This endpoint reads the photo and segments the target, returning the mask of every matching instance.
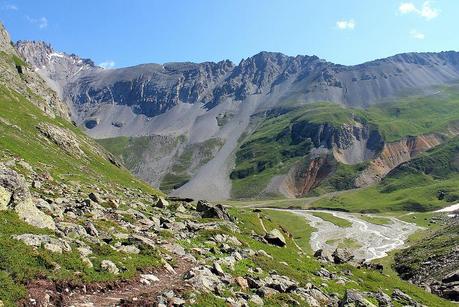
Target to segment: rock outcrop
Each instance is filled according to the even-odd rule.
[[[9,34],[0,22],[0,68],[2,72],[0,76],[0,84],[18,92],[25,97],[42,110],[46,114],[52,117],[59,116],[69,120],[69,108],[58,96],[55,91],[49,88],[41,77],[35,72],[35,68],[25,62],[17,51],[12,43]]]
[[[25,179],[15,171],[0,163],[0,210],[6,210],[10,209],[16,211],[20,218],[29,224],[41,228],[55,229],[55,224],[52,217],[37,209]]]

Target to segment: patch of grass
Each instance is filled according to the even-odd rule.
[[[314,216],[319,218],[323,220],[331,223],[339,227],[352,227],[352,222],[349,221],[345,219],[337,217],[330,213],[322,212],[312,212],[311,214]]]
[[[363,220],[372,224],[379,225],[388,225],[392,223],[392,222],[389,218],[377,216],[373,216],[364,214],[358,215],[359,219]]]
[[[349,238],[344,238],[342,239],[331,239],[326,241],[327,244],[337,246],[335,247],[342,248],[357,249],[363,246],[357,241]]]
[[[310,241],[310,236],[315,230],[304,218],[295,214],[283,211],[269,210],[263,210],[264,213],[268,211],[268,216],[272,223],[280,225],[292,235],[292,237],[302,250],[307,253],[312,255],[313,252],[311,248]]]

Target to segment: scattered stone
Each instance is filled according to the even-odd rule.
[[[32,187],[36,189],[41,189],[42,185],[40,181],[36,180],[35,179],[32,183]]]
[[[344,297],[339,306],[342,307],[351,307],[355,306],[368,307],[376,307],[376,305],[375,305],[369,301],[359,292],[355,290],[351,290],[347,289]]]
[[[99,236],[99,232],[98,231],[94,225],[94,224],[88,221],[87,221],[84,226],[87,233],[92,236],[97,237]]]
[[[95,202],[96,203],[101,204],[103,202],[101,196],[97,193],[95,192],[91,192],[88,196],[90,200]]]
[[[23,160],[22,160],[17,163],[17,164],[29,172],[33,172],[33,169],[31,165],[25,161]]]
[[[165,208],[169,207],[169,203],[165,198],[161,197],[160,196],[156,204],[156,207],[161,208]]]
[[[278,229],[274,229],[267,233],[264,237],[268,243],[281,247],[285,246],[286,245],[286,241],[284,236],[282,234]]]
[[[129,254],[138,254],[140,253],[140,249],[135,246],[136,245],[123,245],[118,248],[118,251]]]
[[[24,234],[19,235],[12,236],[15,239],[21,241],[27,245],[36,247],[40,247],[42,246],[46,249],[53,252],[62,253],[63,251],[67,252],[71,252],[71,247],[68,243],[61,239],[57,239],[46,235]]]
[[[0,187],[0,211],[7,210],[11,199],[12,193],[7,190],[1,186]]]
[[[260,297],[264,298],[268,298],[278,293],[279,292],[271,288],[263,286],[264,287],[258,288],[256,292]]]
[[[291,280],[287,276],[283,276],[272,274],[274,275],[268,276],[265,280],[265,285],[268,287],[276,290],[283,293],[287,292],[291,292],[297,288],[297,284]]]
[[[255,294],[250,297],[249,302],[257,306],[263,306],[264,304],[263,300],[262,299],[259,295],[258,295]]]
[[[184,279],[188,281],[195,289],[201,289],[205,292],[210,292],[214,291],[217,287],[222,284],[219,278],[215,275],[207,268],[203,266],[199,266],[201,267],[196,267],[192,269],[192,270],[185,274]]]
[[[160,279],[156,276],[152,274],[141,274],[140,277],[140,282],[143,284],[147,285],[151,285],[152,283],[160,281],[158,280]]]
[[[451,273],[444,277],[442,280],[443,283],[459,282],[459,270],[456,271]]]
[[[214,273],[220,276],[225,276],[225,273],[218,262],[214,262],[213,265],[213,269]]]
[[[381,291],[378,292],[373,294],[374,298],[378,301],[379,306],[384,307],[394,306],[392,304],[392,302],[391,297],[385,293]]]
[[[320,260],[321,260],[329,262],[333,262],[333,257],[332,255],[329,251],[321,249],[319,249],[315,251],[314,256]]]
[[[244,291],[248,288],[249,288],[247,280],[244,278],[239,276],[235,278],[236,283],[240,286],[243,291]]]
[[[350,261],[354,258],[353,254],[347,249],[343,248],[337,248],[333,253],[332,255],[334,263],[339,264],[341,264],[346,263]]]
[[[213,205],[205,201],[201,200],[197,203],[196,211],[201,212],[203,218],[216,218],[225,220],[230,221],[232,221],[232,219],[229,215],[226,209],[221,204]]]
[[[258,256],[268,257],[268,258],[272,259],[274,258],[265,251],[261,249],[257,251],[256,251],[255,255]]]
[[[392,299],[397,301],[403,304],[407,304],[415,306],[418,306],[418,303],[414,300],[411,297],[400,290],[399,289],[395,289],[392,294]]]
[[[182,213],[185,213],[186,211],[186,209],[181,203],[178,207],[177,205],[176,212]]]
[[[101,268],[106,271],[112,274],[117,275],[119,274],[119,270],[118,268],[112,261],[108,260],[103,260],[101,263]]]
[[[165,262],[164,258],[162,262],[164,263],[163,267],[171,274],[175,274],[173,275],[177,274],[173,267],[166,261]]]

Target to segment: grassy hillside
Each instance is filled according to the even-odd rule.
[[[236,164],[231,176],[233,184],[233,198],[239,198],[256,197],[268,184],[273,176],[286,173],[291,166],[308,154],[313,146],[305,137],[299,145],[294,141],[299,138],[294,136],[291,127],[297,124],[304,123],[310,126],[309,130],[313,130],[317,125],[326,124],[338,128],[344,124],[352,124],[356,121],[369,126],[378,131],[383,138],[385,142],[393,142],[407,136],[414,136],[436,132],[442,132],[446,133],[459,122],[459,86],[446,86],[439,89],[436,95],[424,97],[409,97],[363,109],[346,108],[332,103],[320,103],[310,104],[299,109],[288,109],[275,111],[267,114],[265,118],[258,119],[260,123],[252,134],[244,139],[241,146],[236,154]],[[334,174],[325,180],[313,193],[321,193],[352,188],[353,186],[343,185],[344,181],[351,184],[357,173],[366,165],[351,166],[336,164]]]
[[[388,175],[381,183],[376,186],[346,193],[336,196],[322,199],[312,204],[317,207],[345,209],[351,211],[381,212],[386,211],[429,211],[437,209],[459,200],[459,176],[458,172],[459,138],[455,138],[450,141],[420,155],[416,158],[399,166]]]
[[[88,184],[95,183],[110,185],[116,183],[132,187],[139,187],[150,193],[158,193],[153,188],[132,176],[127,170],[115,166],[104,157],[104,151],[92,140],[86,136],[78,129],[65,120],[57,118],[52,119],[45,115],[24,97],[0,85],[0,107],[2,111],[0,115],[0,154],[4,157],[19,156],[32,165],[50,173],[54,177],[58,178],[63,181],[80,181]],[[79,140],[83,154],[77,156],[69,154],[64,154],[61,148],[40,135],[36,127],[41,123],[46,123],[69,130]]]

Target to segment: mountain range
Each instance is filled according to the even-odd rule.
[[[126,166],[142,179],[175,195],[212,199],[246,198],[279,196],[298,197],[316,191],[324,181],[344,168],[353,167],[351,182],[345,187],[327,187],[328,190],[366,186],[380,180],[393,168],[420,152],[440,144],[445,137],[455,134],[454,119],[447,120],[443,127],[405,134],[385,135],[376,117],[382,113],[389,118],[402,118],[408,114],[393,114],[391,108],[401,99],[418,99],[431,96],[435,98],[443,95],[442,86],[453,86],[459,78],[459,53],[453,51],[437,53],[409,53],[352,66],[334,64],[313,56],[287,56],[280,53],[262,52],[235,64],[227,60],[218,62],[190,63],[144,64],[125,68],[103,69],[90,60],[53,50],[48,43],[32,41],[18,41],[15,46],[18,51],[65,101],[71,112],[72,119],[88,133],[121,158]],[[254,187],[249,178],[258,177]]]

